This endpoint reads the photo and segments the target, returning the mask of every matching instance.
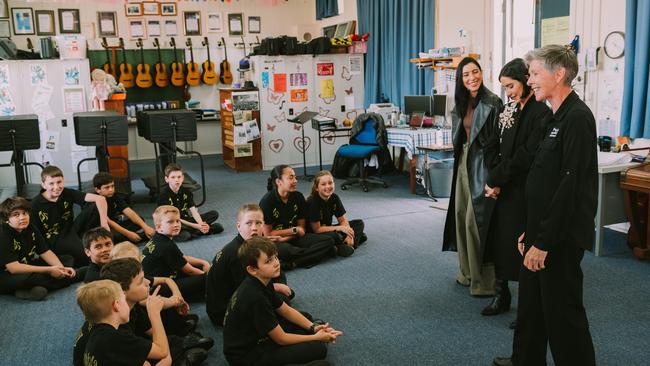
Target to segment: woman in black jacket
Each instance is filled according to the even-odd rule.
[[[444,231],[443,250],[457,251],[459,258],[459,271],[456,280],[461,285],[470,287],[470,294],[477,296],[492,296],[494,292],[494,267],[490,264],[484,264],[483,255],[494,200],[485,196],[484,191],[487,174],[487,164],[491,159],[486,153],[486,148],[495,129],[496,116],[502,105],[500,98],[486,88],[483,84],[482,72],[479,64],[474,58],[466,57],[459,63],[456,74],[455,107],[452,112],[454,155],[454,170],[451,194]]]
[[[544,131],[545,120],[551,116],[551,112],[545,103],[536,101],[531,88],[527,85],[528,69],[523,59],[517,58],[503,66],[499,76],[500,82],[510,102],[505,105],[498,117],[497,131],[488,150],[496,157],[488,170],[486,196],[496,199],[496,203],[489,229],[484,262],[491,262],[495,263],[496,279],[496,293],[491,303],[483,309],[482,315],[496,315],[509,310],[511,297],[507,281],[517,281],[522,260],[521,254],[517,251],[517,237],[525,231],[525,186],[527,174]]]

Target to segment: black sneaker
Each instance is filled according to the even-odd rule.
[[[337,255],[341,257],[347,257],[351,256],[354,252],[355,251],[354,248],[347,245],[337,245],[336,247]]]
[[[366,242],[367,240],[367,235],[365,233],[361,233],[359,236],[358,245],[360,245]]]
[[[216,234],[220,233],[224,231],[224,227],[220,224],[215,222],[216,223],[211,224],[209,233],[212,234]]]
[[[184,363],[181,365],[188,366],[197,366],[202,364],[207,358],[207,351],[201,348],[193,348],[185,351],[185,356]]]
[[[36,286],[28,290],[15,290],[15,296],[20,299],[34,301],[40,301],[44,299],[48,293],[47,289],[41,286]]]
[[[215,341],[211,338],[202,336],[200,333],[192,332],[183,338],[183,349],[188,350],[195,348],[200,348],[206,350],[208,350],[213,347]]]

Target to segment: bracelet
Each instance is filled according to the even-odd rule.
[[[316,319],[312,324],[309,329],[313,335],[314,334],[316,333],[315,328],[320,325],[326,324],[327,323],[319,319]]]

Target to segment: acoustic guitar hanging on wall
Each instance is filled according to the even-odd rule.
[[[178,61],[176,45],[174,37],[171,37],[170,44],[173,48],[174,56],[174,61],[171,65],[171,71],[172,69],[171,78],[171,84],[178,87],[181,87],[185,85],[185,78],[183,66],[183,63]]]
[[[150,65],[145,63],[144,58],[143,43],[141,38],[138,38],[136,44],[140,49],[141,62],[137,66],[136,85],[141,88],[150,88],[153,84],[153,80],[150,71]]]
[[[120,76],[118,82],[122,84],[126,88],[130,88],[135,85],[132,65],[127,62],[125,47],[124,43],[123,38],[119,38],[119,43],[122,53],[123,59],[119,66],[120,72]]]
[[[154,81],[157,86],[162,88],[168,86],[168,77],[166,69],[166,65],[162,61],[160,46],[158,38],[154,38],[154,45],[157,49],[158,59],[157,63],[155,65],[155,77]]]
[[[233,77],[231,71],[230,65],[228,61],[227,52],[227,48],[225,40],[222,36],[221,38],[224,50],[224,59],[220,65],[220,81],[222,84],[229,85],[233,83]]]
[[[187,38],[186,45],[190,50],[190,56],[191,54],[190,62],[188,62],[186,66],[187,68],[187,75],[186,80],[188,85],[193,86],[199,85],[200,81],[200,74],[198,68],[198,64],[194,60],[193,55],[193,51],[191,38]]]
[[[201,78],[204,84],[208,85],[212,85],[216,83],[218,79],[218,76],[215,71],[215,67],[214,62],[211,61],[210,54],[210,49],[208,39],[207,37],[204,37],[204,41],[201,43],[207,48],[207,60],[202,64],[203,70]]]

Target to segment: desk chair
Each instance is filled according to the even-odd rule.
[[[358,165],[359,171],[359,178],[349,178],[340,186],[344,190],[354,184],[359,184],[362,188],[364,192],[368,192],[368,183],[380,184],[385,188],[389,187],[387,183],[379,178],[371,177],[367,177],[367,173],[364,164],[365,159],[370,158],[372,155],[380,152],[381,148],[377,141],[377,131],[376,124],[380,123],[383,124],[383,120],[376,121],[372,118],[363,118],[364,114],[354,121],[354,125],[363,124],[363,126],[358,134],[350,138],[350,143],[342,146],[338,149],[337,154],[345,158],[355,160]]]

